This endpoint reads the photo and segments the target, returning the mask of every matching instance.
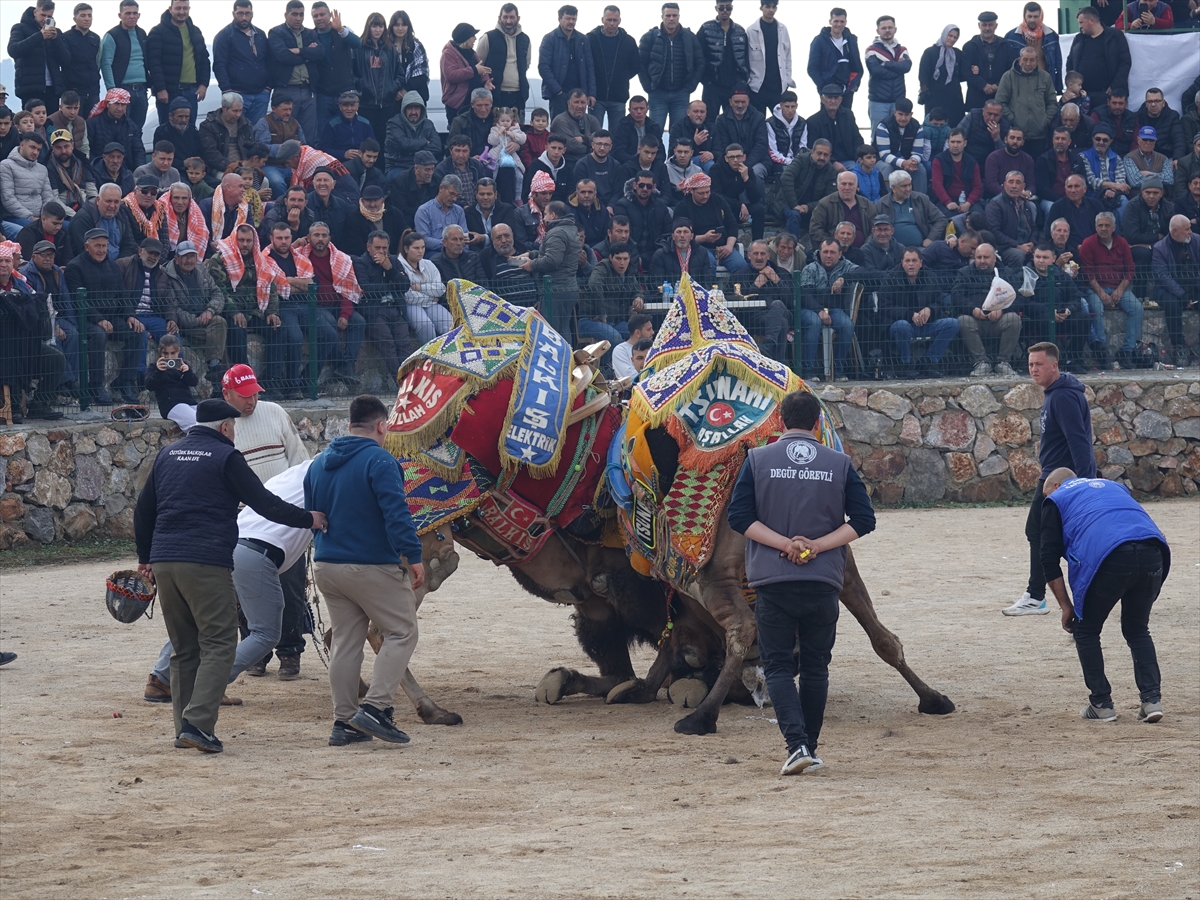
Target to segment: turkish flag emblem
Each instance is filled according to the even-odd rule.
[[[706,420],[711,426],[720,427],[728,424],[734,420],[735,416],[734,410],[729,404],[721,402],[711,403],[706,412]]]

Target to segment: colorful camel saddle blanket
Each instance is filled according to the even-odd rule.
[[[455,279],[447,287],[447,299],[456,327],[422,346],[401,365],[398,375],[400,390],[389,422],[386,447],[396,455],[414,458],[445,438],[472,397],[506,379],[513,383],[502,429],[496,431],[497,451],[504,470],[524,469],[536,478],[550,477],[556,471],[563,451],[568,413],[577,395],[570,376],[574,364],[570,346],[535,310],[510,304],[495,294],[471,282]],[[462,468],[440,467],[436,457],[421,459],[446,480],[458,477]]]
[[[401,458],[400,463],[403,470],[408,507],[419,535],[429,533],[467,514],[481,503],[482,495],[474,478],[469,475],[457,481],[447,481],[416,460]]]

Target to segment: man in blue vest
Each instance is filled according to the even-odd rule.
[[[751,450],[740,472],[728,509],[729,526],[746,537],[745,559],[748,582],[757,591],[756,612],[758,643],[770,697],[787,746],[787,756],[780,775],[793,775],[824,764],[816,754],[828,690],[828,671],[839,612],[838,599],[843,583],[847,544],[875,529],[875,516],[865,487],[846,455],[819,444],[821,405],[814,395],[800,390],[787,395],[779,406],[786,430],[775,443]],[[797,667],[792,654],[799,634],[799,692],[794,679]]]
[[[138,498],[134,521],[139,573],[157,583],[163,617],[174,650],[171,659],[171,689],[177,747],[191,747],[209,753],[220,753],[224,747],[214,733],[219,707],[235,660],[238,632],[237,599],[232,576],[234,552],[238,542],[238,507],[242,502],[267,519],[294,528],[326,528],[324,513],[307,511],[286,502],[265,488],[234,444],[237,409],[222,399],[207,399],[196,407],[196,423],[182,440],[162,449]]]
[[[1052,471],[1046,479],[1040,543],[1041,561],[1046,579],[1061,609],[1063,630],[1073,634],[1086,685],[1090,693],[1089,704],[1081,710],[1082,719],[1111,722],[1117,718],[1105,670],[1100,638],[1104,622],[1120,600],[1122,633],[1131,652],[1141,704],[1137,720],[1153,724],[1163,718],[1160,671],[1148,625],[1151,609],[1170,570],[1170,550],[1164,535],[1123,485],[1102,479],[1077,478],[1071,469],[1063,467]],[[1059,560],[1068,559],[1072,599],[1063,581]]]

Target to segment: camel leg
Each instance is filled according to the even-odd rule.
[[[653,663],[645,678],[635,678],[618,685],[609,692],[605,702],[611,704],[624,703],[649,703],[656,700],[658,693],[670,672],[674,654],[668,639],[660,648]]]
[[[563,667],[552,669],[541,680],[535,690],[535,700],[553,705],[566,696],[581,693],[590,696],[607,696],[616,686],[633,678],[635,673],[629,655],[624,626],[605,599],[594,594],[575,606],[574,620],[577,637],[583,650],[600,669],[600,677],[593,676]]]
[[[868,591],[857,568],[852,552],[848,548],[844,584],[839,600],[857,620],[868,636],[877,655],[900,673],[917,694],[920,699],[918,710],[922,713],[942,715],[954,712],[955,706],[949,698],[930,687],[914,673],[905,661],[902,643],[899,638],[880,622]]]

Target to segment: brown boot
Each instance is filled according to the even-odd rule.
[[[298,657],[279,657],[279,662],[278,677],[282,680],[294,680],[298,678],[300,673],[300,661]]]
[[[222,697],[220,705],[223,706],[240,706],[244,704],[242,698],[232,697],[226,694]]]
[[[144,701],[154,703],[170,703],[172,700],[171,688],[169,684],[161,681],[152,672],[148,678],[144,691]]]

